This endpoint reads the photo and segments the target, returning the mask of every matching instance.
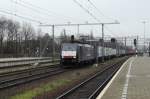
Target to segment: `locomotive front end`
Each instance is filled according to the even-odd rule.
[[[67,64],[71,64],[72,62],[72,64],[77,62],[77,45],[75,44],[68,43],[64,43],[63,45],[62,43],[61,56],[61,63],[67,65]]]

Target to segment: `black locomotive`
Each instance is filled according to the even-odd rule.
[[[127,48],[127,47],[117,45],[117,46],[113,46],[111,45],[116,45],[116,44],[110,42],[110,43],[103,44],[106,46],[102,47],[102,45],[100,43],[96,44],[92,44],[86,43],[88,44],[77,42],[71,42],[67,43],[63,43],[61,47],[61,56],[60,54],[61,63],[63,66],[75,64],[91,63],[95,63],[93,62],[98,58],[99,62],[102,58],[103,57],[107,59],[109,58],[109,59],[113,57],[117,57],[127,55],[136,53],[135,52],[135,50]],[[102,52],[102,48],[103,50],[103,55]]]

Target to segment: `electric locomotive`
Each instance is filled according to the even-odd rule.
[[[94,54],[94,47],[92,45],[79,43],[63,43],[61,49],[61,64],[64,65],[75,64],[90,63],[94,62],[94,57],[95,59]]]
[[[102,47],[102,43],[98,41],[89,42],[85,43],[81,43],[81,42],[74,41],[74,37],[72,35],[71,39],[71,42],[67,43],[63,43],[61,47],[61,53],[60,58],[62,66],[74,65],[74,64],[78,65],[81,64],[90,63],[94,63],[98,57],[98,61],[101,61],[102,60],[102,56],[105,60],[110,59],[116,57],[120,57],[125,55],[129,55],[132,54],[132,56],[135,52],[134,50],[130,50],[126,47],[125,47],[118,43],[112,42],[104,42],[105,44],[103,45],[106,45]],[[102,53],[103,51],[103,55]]]

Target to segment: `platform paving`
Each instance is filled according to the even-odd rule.
[[[98,99],[150,99],[150,57],[145,56],[141,57],[136,57],[136,56],[129,59],[124,63],[120,69],[108,84],[100,94],[97,98]]]

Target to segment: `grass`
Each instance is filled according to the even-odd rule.
[[[18,94],[14,96],[13,96],[9,99],[31,99],[39,95],[41,95],[45,93],[45,92],[49,92],[63,85],[65,85],[71,81],[67,79],[61,79],[53,82],[50,82],[46,84],[41,85],[40,87],[29,90],[24,92],[20,94]]]

